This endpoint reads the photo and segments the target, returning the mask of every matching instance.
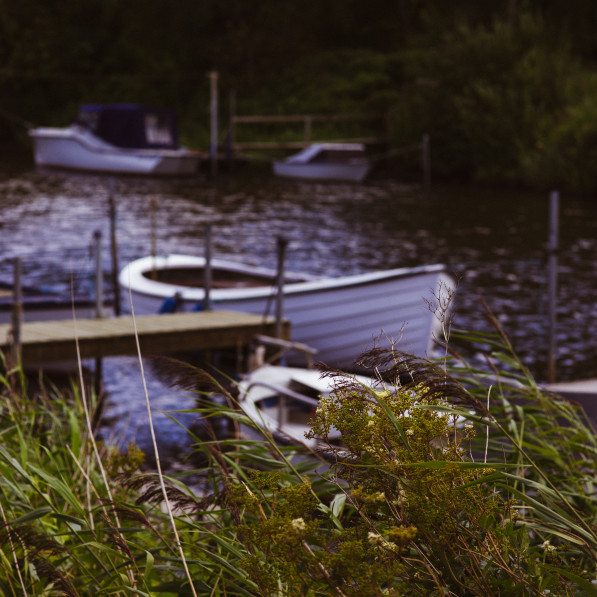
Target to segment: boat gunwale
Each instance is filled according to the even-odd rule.
[[[303,294],[312,294],[328,292],[333,290],[363,286],[383,281],[389,282],[394,280],[436,273],[450,276],[444,264],[427,265],[353,274],[335,277],[312,277],[303,282],[284,284],[284,296],[299,296]],[[146,278],[143,272],[148,270],[142,266],[152,259],[167,260],[168,265],[184,266],[184,262],[176,262],[177,257],[185,257],[188,269],[206,264],[203,257],[171,255],[167,257],[146,257],[135,260],[126,265],[119,274],[119,282],[124,288],[142,296],[166,299],[178,292],[183,300],[190,302],[203,300],[205,292],[203,288],[182,286],[154,281]],[[266,298],[275,296],[277,288],[275,282],[270,286],[227,289],[212,289],[209,296],[213,302],[224,301],[231,302]],[[212,267],[216,267],[220,264],[233,265],[241,271],[245,267],[243,264],[216,259],[212,259]],[[188,258],[194,259],[195,263],[191,266]]]

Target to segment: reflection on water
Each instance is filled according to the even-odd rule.
[[[460,280],[453,326],[478,331],[488,329],[479,297],[484,297],[510,336],[524,362],[539,379],[545,378],[547,344],[544,249],[547,241],[548,195],[464,188],[434,188],[429,197],[422,197],[419,188],[388,179],[373,179],[363,184],[328,184],[277,180],[267,172],[247,170],[220,176],[214,183],[202,178],[163,180],[124,178],[112,179],[117,211],[118,264],[149,254],[154,242],[159,254],[177,253],[202,254],[206,222],[213,224],[213,255],[275,268],[277,236],[288,237],[287,268],[325,276],[440,262],[447,263]],[[101,229],[104,241],[103,265],[108,282],[110,269],[108,199],[109,177],[99,176],[25,170],[0,174],[0,279],[8,281],[12,275],[12,257],[22,257],[25,284],[43,285],[55,290],[68,290],[72,279],[82,287],[92,287],[93,261],[90,248],[93,231]],[[558,379],[589,378],[597,374],[596,245],[597,203],[590,198],[562,198],[560,228],[558,334]],[[143,429],[146,416],[138,363],[133,359],[115,358],[104,363],[104,379],[107,396],[105,432],[125,442],[132,438],[143,445],[147,438]],[[153,377],[149,381],[149,394],[155,411],[187,408],[193,399],[169,389]],[[174,447],[182,435],[176,424],[161,415],[157,434]]]

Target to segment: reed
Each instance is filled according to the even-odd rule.
[[[215,433],[206,441],[194,436],[199,464],[187,473],[194,483],[144,467],[141,453],[133,445],[125,452],[94,442],[89,424],[96,397],[86,398],[76,384],[62,391],[42,379],[37,390],[28,387],[19,367],[0,377],[0,593],[4,595],[269,595],[273,596],[474,595],[595,595],[597,541],[595,484],[597,441],[594,428],[577,406],[546,392],[532,379],[497,324],[494,335],[451,330],[451,347],[440,362],[419,359],[390,348],[370,350],[360,361],[380,382],[374,391],[341,372],[321,370],[335,379],[335,392],[319,406],[310,432],[325,441],[332,426],[342,431],[342,446],[330,442],[320,454],[304,448],[278,445],[265,433],[260,441],[248,441],[235,434],[222,438]],[[198,388],[196,413],[208,421],[229,420],[231,429],[260,428],[235,408],[235,396],[206,372],[168,362],[174,383],[184,389]],[[482,347],[486,362],[473,364],[452,349],[454,344]],[[211,400],[217,391],[225,400]]]

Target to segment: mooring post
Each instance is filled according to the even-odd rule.
[[[109,189],[109,206],[110,226],[111,248],[111,257],[112,269],[111,274],[114,299],[114,316],[120,316],[121,312],[120,289],[118,281],[118,256],[116,232],[116,209],[114,195],[114,182],[113,178],[110,178]]]
[[[422,145],[421,143],[422,153],[423,179],[425,193],[429,192],[430,184],[431,169],[430,160],[430,138],[429,134],[425,133],[422,138]]]
[[[103,315],[102,311],[103,303],[103,276],[101,254],[101,231],[97,230],[93,232],[95,260],[95,314],[96,318],[101,318]]]
[[[211,300],[210,298],[212,281],[211,258],[212,236],[212,228],[211,223],[207,223],[205,231],[205,242],[204,257],[205,261],[204,274],[204,287],[203,310],[208,312],[211,308]]]
[[[236,95],[233,89],[229,96],[229,126],[226,141],[226,157],[229,163],[231,169],[234,156],[235,132],[236,100]]]
[[[306,144],[310,143],[311,139],[312,131],[312,117],[308,115],[306,115],[304,121],[304,140],[305,144]]]
[[[278,338],[282,338],[282,327],[283,309],[285,269],[285,254],[288,241],[285,237],[278,237],[277,242],[277,286],[276,309],[276,335]]]
[[[102,235],[100,229],[93,232],[95,259],[95,317],[99,319],[103,317],[103,275],[101,253],[101,237]],[[94,383],[95,396],[99,396],[101,392],[102,372],[102,358],[96,355],[95,360]]]
[[[13,301],[11,317],[12,347],[12,356],[15,364],[21,363],[21,331],[23,316],[22,291],[21,275],[22,273],[22,263],[20,257],[15,257],[13,263]]]
[[[210,153],[210,166],[212,176],[215,176],[217,172],[217,159],[218,137],[218,72],[212,71],[208,74],[210,81]]]
[[[556,321],[557,299],[557,254],[559,246],[558,234],[559,220],[559,191],[551,191],[550,196],[549,224],[548,263],[548,296],[549,330],[548,355],[548,377],[549,383],[555,383],[556,379]]]

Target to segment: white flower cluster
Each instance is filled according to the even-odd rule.
[[[545,540],[541,546],[543,550],[549,553],[550,552],[555,552],[557,548],[551,544],[549,540]]]
[[[293,519],[291,523],[293,529],[298,532],[302,532],[306,529],[306,525],[304,520],[301,516],[300,518]]]
[[[399,550],[398,546],[395,543],[387,541],[386,539],[379,534],[375,532],[368,532],[368,540],[370,544],[376,547],[389,551],[393,551],[398,552]]]

